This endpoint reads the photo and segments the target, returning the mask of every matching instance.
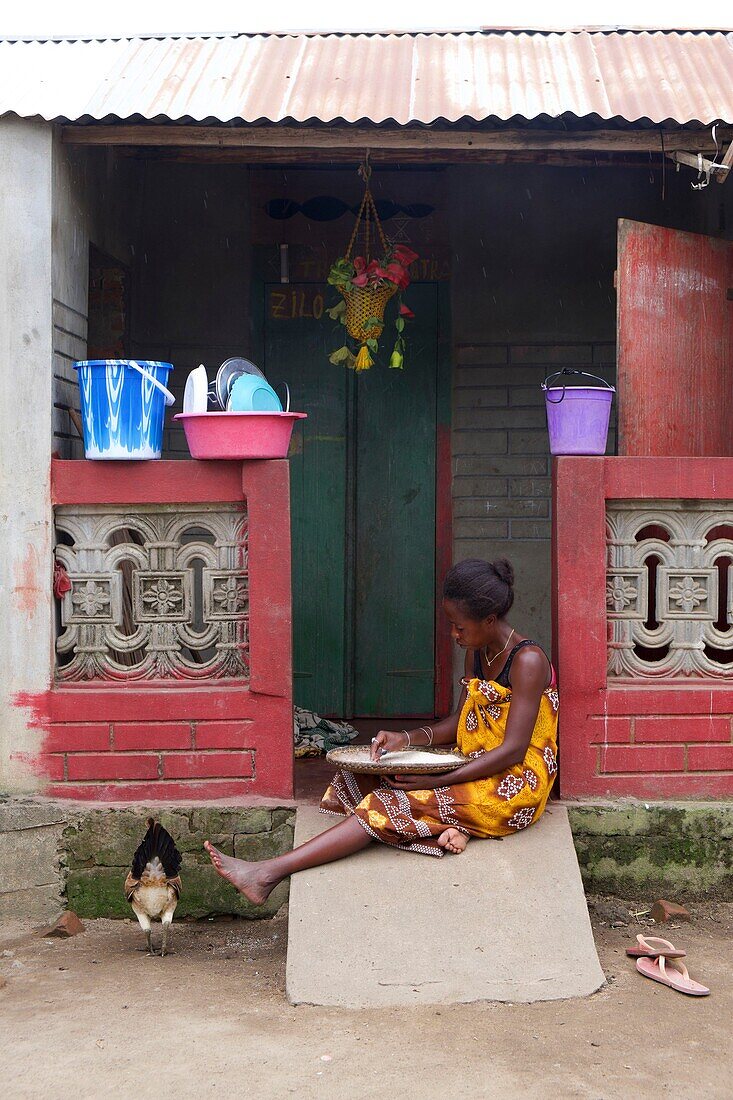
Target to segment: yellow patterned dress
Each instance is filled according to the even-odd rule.
[[[543,693],[529,747],[522,763],[491,777],[429,790],[404,791],[391,789],[381,778],[354,774],[342,769],[336,773],[321,802],[321,812],[347,816],[353,813],[371,838],[401,849],[440,857],[445,853],[434,841],[447,827],[453,826],[467,835],[485,838],[507,836],[536,822],[543,812],[557,771],[557,745],[558,695],[553,672],[552,683]],[[473,757],[502,745],[511,703],[511,688],[494,681],[474,678],[462,681],[468,693],[457,728],[457,747],[465,756]]]

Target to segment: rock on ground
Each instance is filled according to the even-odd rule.
[[[84,932],[85,926],[79,918],[76,913],[71,910],[67,910],[59,915],[59,916],[49,929],[45,932],[45,936],[50,937],[69,938]]]

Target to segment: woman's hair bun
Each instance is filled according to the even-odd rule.
[[[500,558],[491,563],[493,569],[496,575],[511,589],[513,589],[514,583],[514,570],[512,564],[505,558]]]
[[[508,559],[502,558],[492,563],[479,559],[467,559],[457,563],[449,571],[445,578],[443,589],[443,598],[463,604],[470,618],[479,621],[491,615],[503,618],[512,607],[514,599],[514,570]]]

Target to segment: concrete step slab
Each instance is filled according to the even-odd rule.
[[[463,854],[440,859],[393,850],[376,843],[367,850],[343,860],[296,874],[291,880],[286,993],[291,1003],[362,1007],[467,1003],[481,1001],[528,1002],[588,996],[605,983],[596,951],[566,809],[553,804],[535,826],[502,841],[472,840]],[[297,811],[295,841],[299,845],[337,820],[317,813],[316,807],[304,806]]]

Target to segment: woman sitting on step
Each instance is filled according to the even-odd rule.
[[[443,605],[455,643],[466,652],[462,694],[455,712],[441,721],[409,731],[380,731],[372,741],[371,755],[425,745],[456,745],[470,761],[449,773],[388,778],[358,775],[342,770],[336,773],[321,802],[321,810],[346,819],[290,852],[268,860],[251,863],[222,854],[207,841],[205,846],[217,871],[252,902],[261,905],[279,882],[292,873],[343,858],[377,841],[399,849],[437,856],[464,851],[470,836],[486,838],[507,836],[534,823],[544,810],[557,769],[556,752],[558,699],[554,670],[540,646],[517,632],[506,619],[514,601],[512,565],[503,558],[491,563],[471,558],[454,566],[444,580]]]

